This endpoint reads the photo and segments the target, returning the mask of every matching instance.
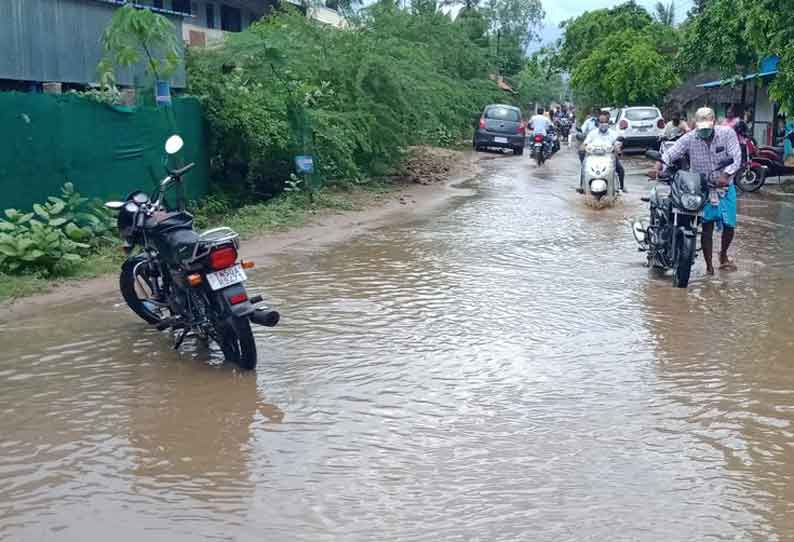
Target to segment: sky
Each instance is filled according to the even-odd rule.
[[[558,23],[588,11],[605,8],[610,8],[623,2],[623,0],[543,0],[543,7],[546,13],[546,17],[541,33],[541,43],[533,45],[532,49],[536,49],[543,45],[554,41],[562,35]],[[675,0],[676,23],[680,23],[692,5],[692,0]],[[656,0],[638,0],[637,3],[648,9],[652,14]],[[666,4],[668,0],[663,0]]]

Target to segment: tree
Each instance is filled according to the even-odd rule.
[[[660,102],[669,90],[678,83],[678,79],[669,61],[657,51],[649,36],[638,31],[629,29],[611,35],[603,40],[599,44],[586,59],[578,63],[572,74],[572,86],[579,104],[586,106],[611,104],[616,105],[646,105]]]
[[[531,111],[535,104],[546,104],[562,99],[567,93],[566,84],[559,72],[554,70],[550,62],[550,58],[546,51],[542,50],[532,55],[532,56],[521,71],[515,76],[517,83],[516,87],[522,107]]]
[[[755,50],[760,58],[770,55],[776,55],[780,57],[778,73],[770,87],[770,95],[789,113],[794,112],[794,52],[791,47],[794,42],[794,9],[790,0],[743,0],[741,4],[743,19],[747,25],[745,34],[750,44]]]
[[[583,60],[598,46],[601,41],[618,32],[625,30],[642,30],[648,28],[654,21],[645,9],[631,0],[610,9],[603,9],[587,12],[577,17],[563,22],[560,27],[564,30],[564,34],[559,43],[559,52],[557,62],[562,69],[572,70],[579,62]]]
[[[745,37],[746,18],[742,7],[743,3],[732,0],[709,0],[703,7],[701,12],[689,20],[685,27],[682,46],[677,61],[679,69],[686,73],[694,73],[706,69],[719,69],[726,77],[745,73],[756,65],[758,57],[754,48]]]
[[[673,0],[672,0],[666,5],[662,2],[657,2],[654,7],[656,20],[661,24],[672,28],[675,24],[675,5]]]
[[[102,37],[105,56],[98,66],[101,82],[107,87],[115,84],[114,67],[131,67],[143,62],[145,56],[148,71],[158,79],[167,79],[175,72],[181,61],[181,46],[174,26],[167,18],[148,9],[138,9],[130,1],[114,12],[113,16]]]

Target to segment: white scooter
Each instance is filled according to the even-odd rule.
[[[616,154],[619,150],[619,143],[612,145],[596,144],[584,145],[585,156],[581,172],[581,190],[587,197],[598,201],[615,199],[617,192]]]

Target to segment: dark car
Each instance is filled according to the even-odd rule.
[[[479,121],[479,125],[474,134],[473,145],[475,150],[480,151],[486,148],[505,148],[512,149],[516,155],[522,155],[525,145],[526,124],[523,119],[520,109],[514,106],[493,104],[485,107]]]

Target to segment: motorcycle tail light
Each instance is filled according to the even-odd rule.
[[[237,252],[235,248],[231,246],[226,246],[213,250],[209,256],[209,264],[212,269],[217,270],[225,269],[234,265],[237,259]]]
[[[240,293],[230,297],[229,300],[230,304],[234,305],[242,303],[248,300],[247,294],[245,293]]]
[[[538,134],[539,135],[535,135],[534,140],[536,142],[543,142],[544,139],[542,135]]]

